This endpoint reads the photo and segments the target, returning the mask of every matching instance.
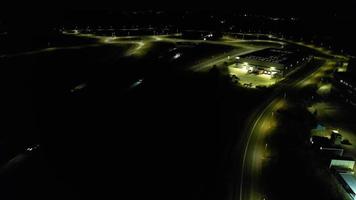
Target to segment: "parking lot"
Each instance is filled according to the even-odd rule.
[[[238,77],[238,82],[243,86],[247,87],[254,88],[257,86],[264,86],[268,87],[275,84],[275,83],[279,81],[279,79],[267,74],[260,74],[252,73],[246,68],[233,64],[228,67],[229,72],[231,77],[235,76]]]

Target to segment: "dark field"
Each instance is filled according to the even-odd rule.
[[[228,79],[215,70],[205,74],[194,73],[183,70],[191,58],[202,56],[201,50],[206,48],[206,53],[215,52],[214,48],[200,45],[186,49],[178,49],[188,56],[181,62],[173,63],[165,53],[160,51],[167,44],[157,44],[143,58],[121,57],[131,45],[91,47],[74,50],[60,50],[27,56],[23,56],[16,59],[7,58],[1,61],[7,74],[2,77],[8,87],[4,94],[5,99],[10,96],[16,101],[8,102],[4,114],[7,118],[4,129],[11,131],[2,133],[2,147],[5,151],[2,163],[21,153],[27,145],[40,143],[42,148],[36,153],[30,154],[10,173],[2,174],[1,187],[5,189],[2,195],[8,198],[21,199],[57,199],[118,198],[130,197],[128,199],[147,198],[166,199],[167,195],[175,194],[172,199],[213,199],[227,195],[228,187],[233,183],[232,176],[237,176],[234,168],[239,155],[237,151],[239,138],[238,132],[243,126],[247,114],[259,100],[262,94],[232,87]],[[72,88],[84,82],[86,86],[82,90],[70,92]],[[143,80],[142,84],[134,88],[129,87],[139,79]]]

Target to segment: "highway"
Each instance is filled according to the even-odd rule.
[[[262,199],[264,195],[261,188],[260,184],[260,180],[262,169],[262,165],[264,158],[264,152],[266,147],[266,143],[264,141],[267,134],[271,133],[273,126],[273,122],[274,118],[272,114],[273,113],[280,108],[284,106],[286,102],[282,98],[278,97],[271,101],[256,117],[257,119],[251,123],[248,129],[250,132],[248,135],[243,155],[241,176],[240,185],[240,199],[247,200],[257,200]]]
[[[234,50],[228,53],[216,56],[214,56],[214,57],[201,62],[191,67],[190,70],[195,71],[207,71],[213,67],[215,65],[217,65],[229,60],[230,59],[234,59],[238,56],[239,56],[257,51],[264,49],[266,48],[249,48],[251,49],[246,49]]]

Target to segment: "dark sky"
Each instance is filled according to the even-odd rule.
[[[354,12],[356,5],[356,1],[352,0],[323,1],[309,0],[255,0],[246,0],[244,1],[238,0],[172,0],[98,0],[94,1],[74,0],[54,0],[50,1],[40,1],[14,2],[8,1],[9,3],[2,2],[0,10],[4,13],[15,13],[21,15],[21,13],[42,14],[57,14],[69,9],[76,10],[100,9],[129,10],[151,9],[158,10],[182,10],[191,9],[196,10],[217,9],[221,11],[228,10],[242,10],[244,9],[267,14],[273,13],[292,14],[322,15],[336,12],[343,15],[348,15]]]
[[[246,12],[254,14],[262,14],[272,16],[289,16],[304,17],[309,20],[316,18],[326,24],[331,16],[336,16],[341,19],[345,18],[348,22],[356,20],[355,7],[356,9],[356,0],[347,0],[327,1],[323,2],[314,0],[256,0],[212,0],[145,0],[99,0],[93,1],[75,0],[53,0],[51,1],[27,1],[25,2],[7,1],[11,3],[2,3],[0,10],[0,24],[4,21],[14,27],[26,27],[23,29],[34,29],[31,27],[44,28],[48,25],[66,18],[66,15],[76,13],[92,13],[97,16],[98,13],[102,12],[136,10],[156,10],[179,11],[185,10],[200,11],[205,11],[207,10],[220,12]]]

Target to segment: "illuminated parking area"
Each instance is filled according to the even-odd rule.
[[[253,66],[245,65],[241,65],[233,64],[228,67],[229,72],[230,76],[237,76],[240,84],[246,87],[254,88],[257,86],[264,86],[268,87],[273,85],[279,81],[280,80],[282,79],[274,77],[272,72],[263,74],[252,73],[253,71]]]
[[[322,84],[317,90],[317,94],[322,96],[329,95],[331,91],[332,88],[332,84],[328,83],[330,84]]]

